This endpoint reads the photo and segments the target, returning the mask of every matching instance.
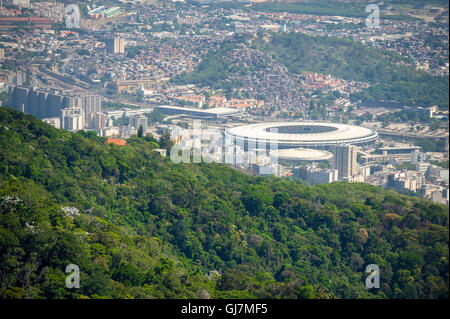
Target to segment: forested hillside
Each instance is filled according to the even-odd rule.
[[[7,298],[254,298],[448,298],[448,207],[368,185],[335,183],[311,187],[285,180],[248,176],[219,164],[175,164],[152,150],[160,145],[151,137],[131,137],[125,146],[105,144],[105,140],[91,133],[80,132],[75,134],[53,128],[31,116],[0,107],[0,298]],[[381,289],[365,289],[365,266],[372,263],[380,267]],[[81,271],[80,289],[66,289],[65,283],[67,264],[77,264]]]
[[[276,1],[254,2],[252,4],[251,9],[255,11],[266,12],[283,12],[316,15],[340,16],[367,18],[366,8],[369,3],[362,1],[341,1],[319,0],[285,0],[274,0]],[[409,14],[404,14],[401,9],[400,12],[393,12],[386,14],[384,8],[392,6],[399,7],[402,5],[411,6],[418,8],[422,8],[426,4],[431,5],[448,6],[448,1],[444,0],[389,0],[385,0],[382,5],[377,4],[381,6],[380,15],[381,19],[386,20],[405,20],[412,21],[417,20],[421,20]],[[242,10],[250,10],[244,2],[217,1],[209,5],[213,7],[234,8]]]
[[[370,83],[370,87],[351,94],[351,99],[355,101],[372,102],[395,102],[407,105],[437,105],[442,108],[448,108],[449,94],[449,77],[437,77],[415,69],[412,62],[396,53],[368,47],[354,41],[329,37],[314,37],[299,33],[279,33],[268,37],[260,37],[249,39],[242,37],[234,39],[234,43],[225,42],[220,49],[207,55],[193,72],[183,73],[172,80],[175,84],[197,84],[201,86],[210,86],[215,88],[242,87],[242,83],[227,80],[231,75],[235,75],[244,70],[234,67],[230,60],[226,57],[227,52],[236,47],[236,43],[244,43],[273,57],[288,68],[290,72],[300,74],[307,72],[314,72],[332,75],[346,80]]]
[[[299,33],[281,33],[272,36],[268,41],[260,38],[254,41],[253,46],[275,57],[292,71],[299,74],[306,71],[328,74],[348,80],[367,82],[373,85],[369,88],[353,95],[353,98],[369,102],[380,101],[393,101],[413,105],[429,105],[436,104],[443,108],[448,108],[449,95],[448,90],[449,81],[448,77],[434,77],[422,71],[417,71],[414,67],[403,64],[410,63],[407,59],[395,53],[367,47],[359,43],[348,40],[329,37],[313,37]]]

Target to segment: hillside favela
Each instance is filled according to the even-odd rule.
[[[269,301],[277,299],[366,299],[449,299],[449,4],[447,0],[124,0],[2,0],[0,10],[0,300],[9,299],[174,299],[173,313],[198,318],[243,315],[284,318]],[[218,301],[242,299],[239,306]]]

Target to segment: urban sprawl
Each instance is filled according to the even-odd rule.
[[[368,29],[363,18],[252,10],[252,2],[245,3],[245,11],[241,6],[213,5],[208,2],[158,1],[79,1],[81,28],[68,28],[66,24],[67,4],[56,1],[4,0],[0,9],[0,87],[2,106],[32,114],[53,126],[75,132],[81,130],[93,131],[121,147],[131,135],[149,134],[158,139],[167,134],[182,149],[192,148],[192,135],[189,130],[195,120],[201,120],[201,147],[207,147],[213,136],[223,137],[234,128],[260,123],[284,122],[285,134],[298,134],[298,143],[280,148],[277,163],[272,162],[270,154],[252,151],[246,143],[233,149],[234,154],[242,154],[242,162],[228,164],[249,174],[271,174],[285,178],[299,178],[311,185],[338,181],[367,183],[393,188],[401,192],[427,198],[438,203],[449,204],[448,133],[448,110],[434,105],[418,105],[379,103],[367,104],[351,100],[349,95],[369,87],[370,83],[346,80],[332,75],[313,72],[294,73],[267,52],[240,42],[225,52],[226,63],[235,70],[246,70],[223,75],[223,84],[218,86],[207,83],[181,83],[178,79],[197,71],[199,65],[229,42],[239,37],[264,37],[279,33],[301,33],[312,36],[327,36],[348,39],[372,47],[397,53],[413,61],[413,67],[435,76],[448,76],[448,29],[437,26],[437,22],[448,22],[448,10],[427,6],[423,8],[424,19],[402,20],[383,20],[383,28]],[[301,143],[302,135],[321,134],[329,141],[330,122],[368,129],[376,138],[367,143],[336,142],[332,145],[313,144],[307,147]],[[389,120],[399,112],[415,115],[399,121]],[[210,153],[214,161],[223,162],[223,152]],[[162,156],[170,156],[170,150],[160,149]]]

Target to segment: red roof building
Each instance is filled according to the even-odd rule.
[[[107,140],[107,144],[113,143],[114,144],[122,146],[126,145],[126,141],[122,139],[114,139],[110,138]]]

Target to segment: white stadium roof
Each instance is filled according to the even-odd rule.
[[[374,131],[368,128],[352,125],[322,122],[302,122],[279,122],[261,123],[239,126],[227,129],[226,134],[237,139],[242,139],[247,142],[252,141],[256,141],[277,142],[279,148],[309,147],[325,147],[338,144],[348,144],[359,145],[371,143],[378,138],[378,134]],[[278,132],[273,132],[270,130],[278,130]]]
[[[301,148],[297,148],[293,149],[282,149],[275,151],[273,151],[269,154],[273,155],[277,155],[279,160],[298,161],[317,161],[328,160],[332,158],[333,154],[327,151],[321,150]]]

